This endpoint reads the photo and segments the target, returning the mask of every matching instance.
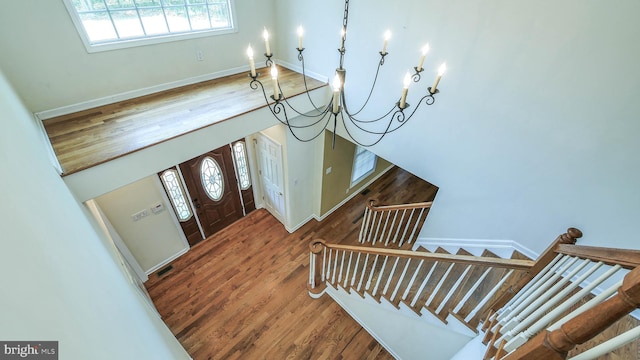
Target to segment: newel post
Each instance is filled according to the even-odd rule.
[[[546,360],[565,359],[569,350],[573,349],[576,345],[584,343],[600,333],[615,322],[636,308],[640,307],[640,268],[639,266],[625,276],[622,286],[618,290],[617,294],[605,301],[571,319],[554,331],[543,331],[535,337],[512,353],[502,359],[508,360]]]
[[[323,294],[326,287],[326,283],[322,277],[323,269],[323,253],[327,243],[321,239],[317,239],[309,242],[310,256],[310,263],[309,267],[310,275],[307,285],[309,292],[312,297],[319,297]]]

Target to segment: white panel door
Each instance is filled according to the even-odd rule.
[[[258,135],[258,150],[260,177],[266,209],[275,216],[278,220],[284,224],[285,212],[284,186],[283,179],[282,146],[262,134]]]

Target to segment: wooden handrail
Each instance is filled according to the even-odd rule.
[[[369,199],[366,204],[369,209],[373,211],[382,211],[405,210],[410,210],[415,209],[430,208],[433,202],[423,202],[407,204],[391,205],[376,205],[377,199]]]
[[[309,244],[312,252],[319,253],[323,246],[330,249],[357,252],[365,254],[393,256],[431,261],[437,261],[451,263],[469,264],[492,267],[522,270],[528,270],[534,265],[534,261],[528,260],[507,259],[461,255],[445,254],[393,249],[332,244],[327,244],[324,240],[318,239]]]
[[[544,331],[505,357],[504,360],[560,360],[565,359],[568,351],[594,337],[618,320],[640,306],[640,268],[639,266],[625,276],[622,286],[618,290],[617,294],[563,324],[560,328],[553,331]]]
[[[629,269],[633,269],[640,266],[640,250],[630,250],[611,248],[574,245],[564,244],[560,244],[557,249],[557,252],[563,254],[596,261],[600,261],[608,265],[620,265],[624,268]]]

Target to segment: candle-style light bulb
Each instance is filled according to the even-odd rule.
[[[417,71],[421,71],[423,68],[423,66],[426,55],[428,52],[430,48],[428,43],[424,45],[421,50],[421,55],[418,66],[417,67]]]
[[[438,74],[430,91],[432,94],[436,92],[437,86],[438,85],[440,81],[442,76],[446,70],[446,63],[444,63],[439,67],[438,72]]]
[[[333,113],[338,113],[339,109],[339,99],[340,91],[342,86],[340,78],[338,74],[335,74],[333,81],[333,109]]]
[[[382,54],[386,54],[387,53],[386,50],[388,42],[389,41],[391,37],[391,33],[390,30],[386,30],[384,34],[384,38],[383,47],[381,52]]]
[[[407,72],[403,80],[403,88],[401,98],[399,105],[400,108],[403,109],[406,107],[406,98],[408,93],[408,89],[411,82],[411,77],[409,72]]]
[[[269,42],[269,34],[266,28],[264,28],[263,33],[263,37],[265,42],[266,54],[268,56],[272,56]]]
[[[302,43],[304,31],[302,26],[300,26],[297,28],[298,42],[298,49],[302,50]]]
[[[275,63],[272,63],[270,73],[271,71],[271,75],[274,89],[273,91],[273,95],[275,100],[279,100],[280,99],[280,95],[278,83],[278,71],[276,66]]]
[[[256,71],[255,66],[254,55],[253,50],[251,46],[248,46],[247,51],[247,55],[249,59],[250,68],[251,74],[252,77],[256,77]]]

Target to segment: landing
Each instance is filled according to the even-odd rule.
[[[265,107],[265,102],[261,91],[249,88],[249,79],[246,72],[165,91],[57,117],[43,121],[46,131],[63,171],[63,175],[68,175],[106,162],[171,139],[238,116]],[[305,92],[301,74],[284,68],[279,68],[280,87],[289,98]],[[270,87],[271,81],[265,69],[259,69],[262,75],[258,78],[264,83],[268,94],[272,91]],[[308,89],[317,89],[327,84],[307,77]]]

